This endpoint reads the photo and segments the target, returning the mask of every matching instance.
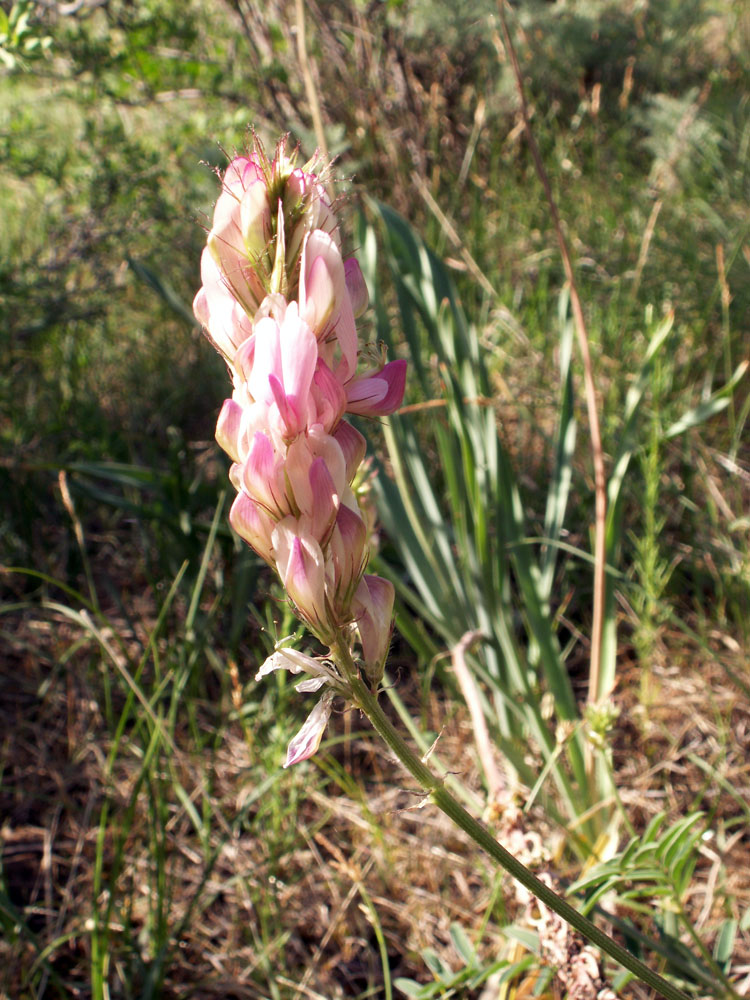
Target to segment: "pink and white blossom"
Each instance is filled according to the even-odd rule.
[[[358,501],[358,473],[365,456],[365,438],[344,419],[345,413],[380,417],[395,412],[404,396],[406,362],[385,360],[384,349],[361,349],[355,323],[368,306],[367,286],[355,257],[344,261],[338,224],[322,178],[313,163],[298,168],[283,139],[270,160],[257,140],[250,155],[235,157],[226,169],[201,261],[202,286],[194,300],[194,311],[212,343],[228,363],[233,382],[232,397],[224,402],[216,427],[216,440],[233,461],[228,476],[237,493],[229,515],[234,530],[276,571],[296,611],[323,645],[359,640],[361,667],[374,686],[381,680],[392,628],[394,592],[390,582],[365,573],[369,556],[371,523]],[[327,688],[288,749],[285,767],[308,758],[317,751],[337,693],[346,695],[347,681],[332,658],[315,658],[280,645],[258,671],[258,680],[281,668],[305,676],[295,685],[301,693]]]

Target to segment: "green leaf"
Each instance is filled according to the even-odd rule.
[[[725,409],[728,405],[734,390],[744,376],[750,363],[744,360],[736,369],[729,381],[706,400],[685,413],[681,418],[670,426],[664,434],[665,440],[669,440],[683,433],[687,430],[705,422]]]
[[[422,952],[422,958],[427,966],[433,974],[444,982],[450,979],[453,975],[452,970],[447,966],[433,949],[425,948]]]
[[[403,993],[409,997],[419,998],[419,1000],[427,1000],[427,998],[432,997],[439,988],[439,984],[434,983],[423,985],[411,979],[402,977],[397,977],[394,981],[394,985]]]
[[[727,918],[723,923],[721,927],[714,946],[713,955],[716,961],[722,966],[727,966],[730,962],[732,958],[738,925],[738,920],[731,918]]]
[[[518,942],[528,951],[535,955],[540,956],[540,943],[539,934],[520,925],[512,924],[501,929],[502,934],[507,938]]]
[[[442,405],[426,426],[412,413],[393,417],[383,424],[395,486],[380,476],[376,484],[380,517],[410,576],[418,601],[429,610],[430,622],[450,647],[467,632],[478,630],[488,639],[470,665],[492,689],[486,706],[495,705],[487,720],[504,741],[523,742],[529,733],[542,748],[552,777],[571,818],[582,812],[567,771],[570,763],[578,788],[588,790],[580,732],[576,729],[560,756],[552,730],[540,714],[537,678],[552,693],[561,719],[577,720],[578,709],[548,604],[570,481],[574,431],[570,364],[572,331],[568,323],[562,326],[563,404],[556,468],[548,496],[546,517],[551,543],[534,550],[527,545],[526,506],[513,465],[502,445],[491,400],[493,390],[478,336],[460,306],[448,272],[404,220],[385,205],[370,203],[383,224],[386,258],[398,300],[399,322],[411,354],[411,364],[427,400],[436,393],[435,372],[439,374]],[[377,293],[378,253],[371,229],[360,229],[360,242],[365,249],[363,269],[371,292]],[[390,336],[390,324],[381,309],[377,314],[379,335]],[[399,595],[413,608],[417,601],[402,589]],[[428,371],[423,358],[435,358]],[[591,799],[601,797],[593,787]]]
[[[472,964],[476,961],[476,953],[468,938],[465,931],[461,925],[454,921],[450,927],[450,937],[456,952],[463,958],[467,965]]]

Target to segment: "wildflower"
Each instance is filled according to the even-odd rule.
[[[394,594],[390,582],[365,573],[369,555],[369,517],[364,517],[353,486],[365,455],[365,438],[344,419],[346,413],[370,416],[392,414],[403,398],[406,363],[360,347],[355,320],[367,309],[367,287],[356,259],[343,259],[336,218],[315,161],[298,168],[283,139],[270,160],[257,140],[249,155],[235,157],[226,170],[201,262],[202,286],[195,298],[194,311],[214,346],[228,363],[234,389],[219,413],[215,438],[232,460],[229,477],[238,494],[229,513],[232,527],[277,573],[295,610],[321,643],[331,648],[359,640],[361,668],[374,686],[381,678],[391,632]],[[346,673],[332,654],[319,660],[285,647],[277,649],[258,672],[258,679],[279,668],[308,675],[297,686],[299,691],[326,689],[288,749],[286,766],[314,755],[330,717],[335,696],[349,692]],[[367,358],[364,370],[357,371],[361,357]]]

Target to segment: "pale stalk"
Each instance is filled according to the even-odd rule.
[[[585,917],[565,900],[541,881],[525,866],[496,841],[485,825],[471,816],[446,788],[444,784],[410,748],[401,735],[392,725],[378,703],[377,698],[360,677],[346,641],[339,639],[331,648],[331,655],[349,684],[353,702],[368,718],[376,731],[428,795],[429,799],[486,852],[493,860],[595,946],[615,960],[666,1000],[688,1000],[686,995],[648,967]]]

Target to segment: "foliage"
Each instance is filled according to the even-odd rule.
[[[327,142],[354,203],[361,187],[381,203],[353,246],[370,269],[378,336],[412,357],[413,408],[385,427],[380,569],[396,581],[405,609],[392,647],[393,700],[415,736],[480,813],[485,803],[463,707],[451,674],[434,666],[469,628],[487,635],[468,657],[493,737],[518,772],[522,830],[563,846],[552,862],[638,952],[656,927],[661,959],[693,995],[742,993],[749,946],[746,823],[747,642],[750,581],[747,359],[750,24],[744,0],[521,3],[511,11],[536,132],[574,250],[591,336],[610,478],[608,664],[619,685],[599,715],[583,712],[590,592],[589,529],[592,513],[588,451],[563,281],[540,189],[517,127],[517,99],[496,38],[494,4],[480,3],[467,18],[446,0],[306,3],[308,51]],[[316,143],[298,62],[295,0],[154,0],[34,4],[16,1],[0,10],[0,461],[2,871],[0,875],[0,990],[14,997],[205,995],[381,995],[393,984],[427,996],[474,995],[490,969],[514,982],[497,926],[521,927],[523,909],[491,905],[480,928],[472,917],[491,877],[480,858],[452,848],[354,719],[340,719],[319,771],[281,772],[282,749],[299,720],[284,683],[267,698],[250,681],[257,662],[291,624],[276,586],[225,528],[224,468],[211,443],[226,373],[192,322],[190,306],[219,166],[254,124],[264,138],[288,127],[310,154]],[[603,830],[600,866],[586,870],[584,856]],[[590,752],[600,763],[592,784],[581,762]],[[623,848],[617,830],[628,818],[636,829]],[[358,805],[344,805],[339,789],[358,792]],[[564,827],[604,800],[573,832]]]
[[[736,932],[736,921],[726,920],[719,933],[713,956],[707,951],[689,917],[686,905],[702,842],[711,837],[703,813],[691,813],[668,825],[665,813],[659,813],[652,819],[643,833],[632,837],[624,849],[609,861],[593,867],[570,887],[570,892],[583,891],[586,895],[585,911],[589,911],[605,898],[616,899],[619,908],[647,915],[658,927],[660,934],[660,952],[683,982],[697,989],[710,989],[719,982],[728,995],[734,994],[726,975],[727,943]],[[680,941],[680,931],[686,929],[702,954],[700,960]]]
[[[413,979],[399,978],[394,984],[404,995],[421,1000],[431,1000],[435,997],[445,998],[463,995],[464,991],[476,990],[492,978],[493,989],[518,976],[533,963],[532,957],[528,956],[518,962],[512,963],[505,959],[499,959],[490,963],[482,962],[460,924],[454,922],[450,928],[451,941],[464,966],[454,973],[433,949],[424,949],[422,958],[434,977],[434,982],[422,985]]]
[[[447,420],[432,420],[436,440],[427,446],[438,458],[430,457],[406,417],[392,419],[383,429],[395,478],[377,477],[380,516],[414,586],[401,590],[405,600],[453,648],[467,632],[481,631],[482,650],[475,667],[491,693],[492,732],[503,752],[529,786],[534,783],[522,750],[531,738],[554,777],[567,819],[573,819],[597,801],[579,798],[587,786],[581,731],[573,731],[568,745],[573,781],[556,762],[562,748],[542,712],[542,691],[549,691],[555,699],[557,722],[573,724],[578,714],[549,604],[570,480],[570,464],[575,433],[572,411],[572,382],[568,375],[572,329],[564,323],[561,424],[557,432],[556,463],[552,470],[545,526],[538,559],[531,553],[519,483],[497,433],[490,381],[476,334],[469,326],[443,267],[398,217],[380,205],[379,212],[385,224],[388,259],[399,302],[399,325],[409,345],[411,361],[423,395],[429,402],[434,376],[420,360],[429,356],[443,387]],[[364,232],[361,240],[374,300],[379,301],[374,232]],[[389,338],[388,320],[381,311],[378,335]],[[417,316],[424,325],[428,339],[425,345],[420,338]],[[524,636],[516,623],[519,610]],[[447,513],[440,494],[447,498]]]

